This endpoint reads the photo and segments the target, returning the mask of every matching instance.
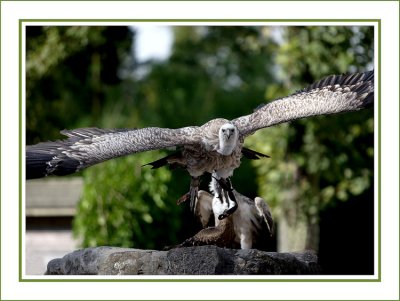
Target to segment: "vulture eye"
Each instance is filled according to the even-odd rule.
[[[225,129],[222,129],[222,132],[225,132]]]

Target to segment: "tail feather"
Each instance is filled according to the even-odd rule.
[[[162,167],[167,166],[171,169],[175,169],[180,167],[184,167],[183,165],[178,163],[182,156],[180,152],[177,152],[157,160],[143,165],[142,167],[150,165],[151,167],[152,165],[151,169],[157,169]]]
[[[172,170],[180,167],[185,169],[185,166],[181,163],[179,162],[182,162],[182,155],[180,152],[176,152],[172,154],[152,162],[143,165],[142,167],[147,166],[151,166],[151,169],[157,169],[162,167],[167,166]],[[243,156],[251,160],[257,160],[264,157],[268,158],[271,157],[267,155],[247,148],[242,148],[242,152]]]
[[[242,149],[242,153],[245,158],[252,160],[257,160],[264,157],[269,158],[271,157],[267,155],[250,149],[243,147]]]

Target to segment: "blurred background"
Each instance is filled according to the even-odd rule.
[[[121,26],[26,26],[26,144],[34,144],[42,141],[62,139],[59,130],[83,127],[130,128],[154,126],[174,128],[202,124],[213,118],[220,117],[229,119],[248,114],[259,105],[294,92],[327,75],[370,70],[374,67],[374,27],[313,26],[309,27],[252,26],[164,26],[142,25],[129,27]],[[374,133],[373,108],[359,112],[310,118],[261,130],[246,140],[246,147],[268,154],[272,158],[250,162],[245,160],[232,179],[235,189],[249,197],[262,196],[271,207],[277,226],[276,240],[270,250],[287,251],[316,250],[324,273],[329,274],[374,274],[374,169]],[[167,151],[153,151],[117,159],[100,164],[73,176],[27,181],[26,204],[26,274],[43,274],[47,260],[61,256],[77,248],[102,245],[151,249],[178,244],[199,230],[186,204],[176,205],[176,200],[188,190],[190,178],[185,171],[155,170],[141,166],[166,155]],[[206,175],[201,183],[206,189],[209,179]]]

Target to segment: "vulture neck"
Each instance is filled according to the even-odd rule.
[[[227,156],[231,155],[237,146],[238,142],[238,140],[236,139],[230,139],[228,140],[220,139],[220,145],[218,150],[216,151],[222,155]]]

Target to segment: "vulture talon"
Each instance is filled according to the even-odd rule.
[[[183,204],[182,203],[187,201],[190,197],[190,195],[191,194],[187,193],[185,194],[177,200],[177,205]]]

